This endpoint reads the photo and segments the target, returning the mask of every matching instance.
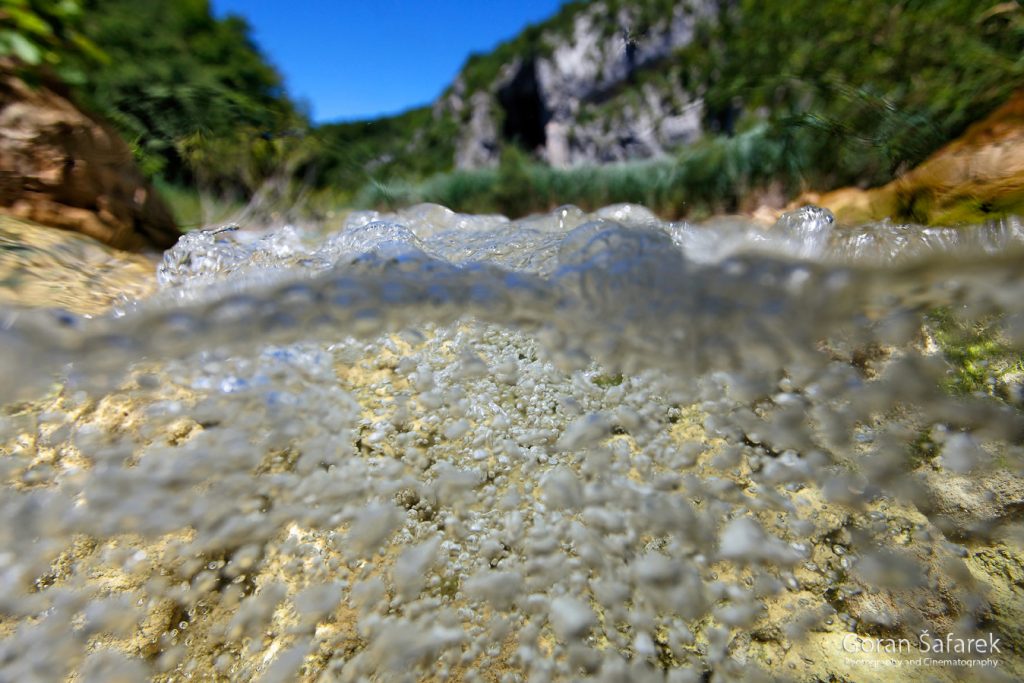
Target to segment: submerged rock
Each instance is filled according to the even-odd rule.
[[[987,538],[993,536],[1002,526],[1013,523],[1019,523],[1024,516],[1024,477],[1004,470],[972,475],[928,470],[921,478],[927,494],[926,502],[918,505],[947,536],[959,540],[966,538]]]
[[[61,308],[76,314],[97,314],[132,299],[142,298],[156,289],[154,262],[145,255],[121,251],[99,243],[80,233],[54,229],[0,214],[0,305]]]

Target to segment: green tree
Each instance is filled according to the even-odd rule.
[[[205,182],[211,190],[249,194],[270,171],[265,162],[270,148],[279,154],[309,124],[287,96],[280,76],[257,48],[243,19],[232,16],[219,20],[212,15],[208,0],[84,0],[83,33],[111,56],[108,66],[92,72],[77,91],[86,104],[116,123],[133,147],[145,173],[179,183]],[[227,161],[247,160],[241,167]]]
[[[66,55],[77,55],[81,61],[106,62],[106,56],[80,31],[83,14],[81,0],[0,0],[0,59],[5,58],[15,63],[24,72],[33,73],[40,69],[47,69],[58,77],[70,82],[81,82],[84,77],[83,73],[69,65]]]

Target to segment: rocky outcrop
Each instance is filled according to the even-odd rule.
[[[497,141],[497,128],[494,121],[494,113],[491,106],[491,97],[486,93],[481,91],[474,94],[470,101],[470,115],[467,127],[459,145],[457,146],[455,163],[457,168],[476,168],[486,166],[496,159],[499,151]]]
[[[883,187],[866,190],[845,188],[825,193],[806,193],[794,202],[793,206],[811,203],[828,208],[841,220],[848,223],[876,220],[890,217],[922,223],[941,224],[976,223],[994,215],[1017,214],[1024,213],[1024,90],[1020,90],[986,118],[969,127],[962,136],[942,148],[913,170]]]
[[[639,97],[618,109],[576,121],[566,126],[570,136],[570,164],[605,163],[663,156],[675,148],[695,141],[701,136],[704,110],[702,99],[690,99],[677,88],[673,91],[666,92],[648,84],[639,90]],[[556,166],[554,159],[549,159]]]
[[[925,494],[917,505],[943,532],[947,537],[960,541],[966,539],[991,538],[996,536],[1001,527],[1019,521],[1024,515],[1024,478],[1005,470],[986,472],[984,476],[971,476],[944,471],[926,470],[920,476]]]
[[[658,157],[678,146],[692,142],[702,134],[704,109],[700,93],[686,92],[681,85],[680,65],[669,60],[673,53],[691,43],[698,23],[716,16],[718,0],[692,0],[675,4],[671,15],[640,19],[645,3],[634,3],[613,13],[604,2],[593,2],[574,16],[568,36],[551,29],[542,35],[543,53],[518,57],[503,66],[494,82],[484,89],[469,94],[461,77],[433,109],[437,115],[452,114],[465,123],[455,156],[457,168],[473,168],[496,165],[502,143],[515,143],[534,152],[553,167]]]
[[[179,235],[171,213],[135,165],[129,148],[110,127],[78,109],[56,86],[42,85],[31,87],[0,63],[0,212],[37,223],[82,233],[108,245],[123,249],[167,248],[175,243]]]

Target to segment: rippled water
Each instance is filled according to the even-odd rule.
[[[1014,220],[979,227],[837,226],[827,211],[807,207],[768,227],[730,218],[699,225],[662,223],[642,207],[619,205],[586,215],[574,206],[515,222],[424,205],[393,215],[353,213],[339,229],[213,230],[190,233],[162,258],[157,294],[90,319],[47,309],[0,312],[0,403],[11,404],[2,424],[0,570],[9,591],[0,599],[0,680],[16,680],[179,678],[249,680],[541,680],[591,677],[606,680],[860,679],[866,670],[898,673],[900,661],[945,655],[923,647],[923,638],[1002,638],[1003,650],[972,655],[973,664],[918,664],[919,679],[1024,674],[1024,558],[1021,554],[1024,318],[1024,225]],[[906,639],[916,646],[886,664],[877,639]]]

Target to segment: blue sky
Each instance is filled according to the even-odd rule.
[[[315,121],[320,122],[368,118],[432,102],[452,80],[470,53],[487,51],[503,40],[513,37],[526,25],[545,19],[556,12],[562,1],[558,0],[211,0],[216,16],[232,13],[246,17],[262,50],[284,75],[290,95],[308,103]]]

